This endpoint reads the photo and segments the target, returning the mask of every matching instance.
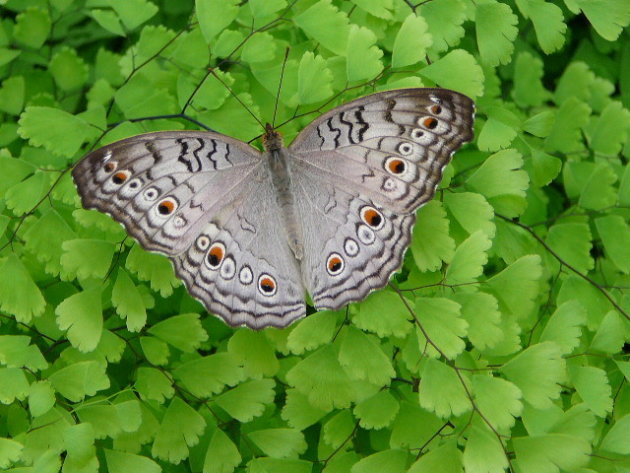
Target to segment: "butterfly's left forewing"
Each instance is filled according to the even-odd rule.
[[[453,91],[441,89],[405,89],[375,94],[361,98],[332,110],[309,125],[289,147],[294,192],[302,206],[300,213],[304,235],[318,235],[306,243],[302,271],[303,280],[317,308],[337,309],[349,302],[361,300],[371,291],[384,286],[401,263],[405,251],[409,244],[416,209],[432,198],[441,179],[443,170],[456,150],[472,137],[474,106],[469,98]]]

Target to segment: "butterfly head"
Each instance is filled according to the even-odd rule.
[[[266,151],[271,152],[280,150],[283,146],[283,141],[282,136],[279,132],[275,130],[271,124],[267,123],[265,126],[265,133],[262,138],[263,144]]]

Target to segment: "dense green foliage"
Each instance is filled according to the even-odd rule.
[[[630,337],[630,110],[630,3],[626,0],[431,0],[417,6],[410,0],[113,0],[0,0],[0,271],[0,470],[19,473],[165,472],[340,473],[483,473],[630,472],[630,364],[626,342]],[[205,312],[184,290],[164,257],[144,252],[106,215],[81,209],[68,170],[90,148],[145,131],[207,127],[249,141],[263,132],[254,117],[271,122],[285,51],[289,47],[276,122],[288,141],[320,112],[374,90],[436,85],[464,92],[477,101],[476,140],[457,153],[434,200],[419,211],[412,247],[391,285],[343,311],[315,313],[286,330],[233,330]]]

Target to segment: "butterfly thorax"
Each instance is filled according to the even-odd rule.
[[[266,151],[272,152],[277,151],[283,148],[283,142],[282,135],[274,129],[271,124],[267,123],[265,126],[265,133],[262,138],[263,145]]]

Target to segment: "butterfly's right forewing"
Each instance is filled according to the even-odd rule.
[[[104,147],[91,153],[78,163],[72,173],[84,207],[96,209],[111,215],[146,249],[164,254],[172,259],[177,274],[186,285],[190,293],[203,302],[208,310],[222,317],[228,324],[261,328],[268,325],[284,326],[305,314],[304,293],[299,270],[285,238],[281,238],[283,229],[267,165],[258,151],[239,141],[217,133],[183,131],[152,133],[129,138]]]

